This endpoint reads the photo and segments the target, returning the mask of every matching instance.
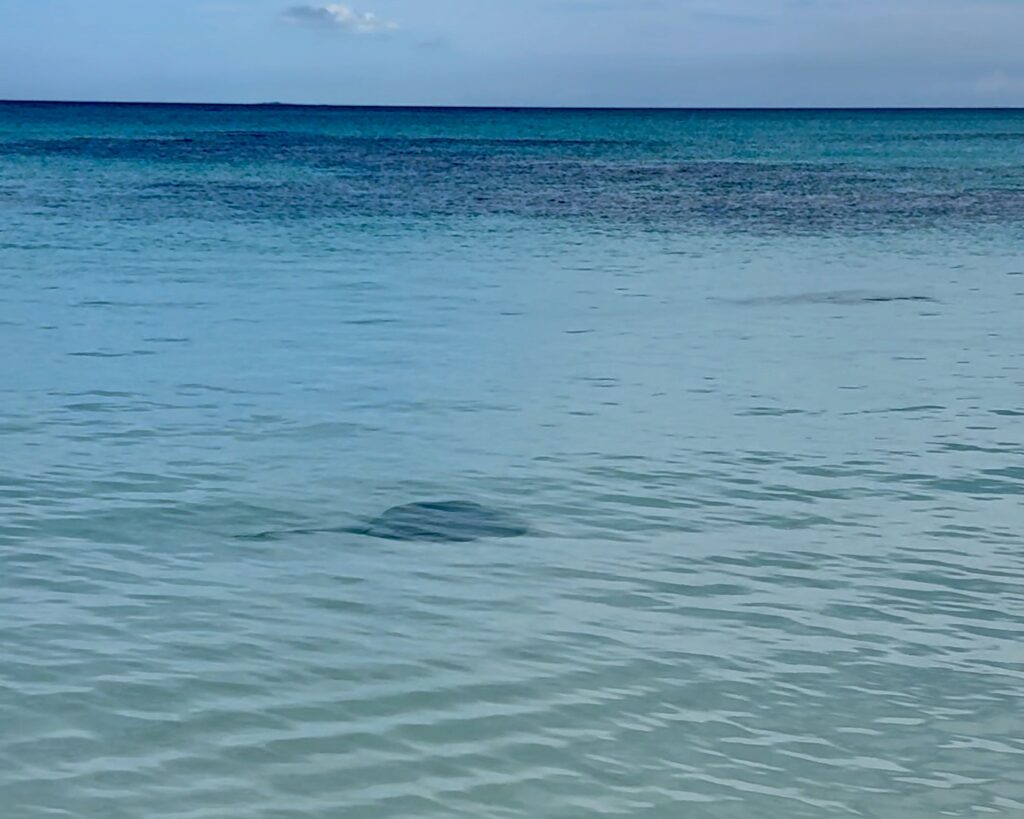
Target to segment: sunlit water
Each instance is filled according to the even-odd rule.
[[[0,118],[0,814],[11,819],[176,817],[889,817],[1024,816],[1024,114],[1007,112],[762,114],[147,108],[1,105]],[[454,543],[383,540],[355,532],[393,504],[459,498],[507,511],[529,522],[526,536]]]

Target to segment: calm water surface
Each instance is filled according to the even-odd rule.
[[[265,108],[56,106],[0,104],[0,764],[0,802],[11,819],[330,817],[1022,817],[1024,810],[1024,112],[813,113],[400,111]],[[353,529],[395,503],[465,498],[522,516],[531,526],[525,537],[445,544],[381,540],[330,529]]]

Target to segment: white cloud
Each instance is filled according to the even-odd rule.
[[[398,28],[395,23],[383,20],[371,12],[359,12],[346,5],[340,4],[330,4],[323,6],[300,5],[292,7],[285,11],[284,16],[285,21],[292,23],[311,25],[357,34],[367,34],[387,32]]]

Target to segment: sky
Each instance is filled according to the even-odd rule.
[[[0,99],[312,103],[323,104],[737,107],[741,106],[1024,106],[1024,0],[354,0],[344,3],[292,0],[0,0]]]

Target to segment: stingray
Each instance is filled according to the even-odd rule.
[[[514,537],[526,534],[527,528],[523,521],[511,514],[470,501],[451,500],[447,501],[419,502],[392,507],[370,521],[365,528],[351,530],[357,533],[384,539],[408,541],[465,542],[483,538],[501,538]]]
[[[765,296],[745,298],[725,299],[720,300],[734,304],[752,306],[763,305],[814,304],[851,306],[871,304],[902,302],[934,302],[935,298],[925,295],[875,292],[865,291],[832,291],[828,292],[810,292],[801,294],[780,296]]]
[[[272,539],[283,534],[312,534],[336,532],[361,535],[394,541],[467,542],[485,538],[505,538],[521,536],[530,531],[525,523],[515,515],[470,501],[447,500],[416,502],[392,507],[362,526],[327,529],[309,529],[262,533],[254,539]]]

